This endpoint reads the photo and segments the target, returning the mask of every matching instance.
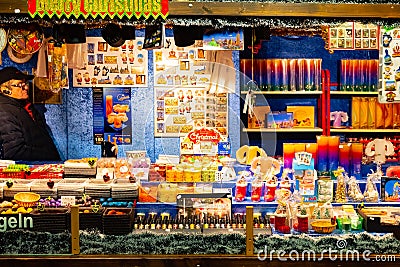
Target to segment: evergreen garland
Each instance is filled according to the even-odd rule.
[[[126,235],[106,235],[94,231],[90,232],[82,231],[80,235],[81,254],[86,255],[180,255],[220,254],[231,255],[244,255],[246,251],[246,236],[241,234],[218,234],[208,235],[188,233],[180,233],[158,234],[149,232],[133,233]],[[364,232],[359,234],[337,235],[313,236],[305,234],[297,235],[274,235],[270,237],[260,235],[255,238],[254,242],[255,254],[261,250],[282,250],[288,252],[294,250],[299,252],[306,251],[312,251],[319,253],[328,250],[356,250],[361,253],[367,250],[374,254],[400,254],[400,240],[395,239],[392,234],[372,234]],[[71,254],[71,237],[69,233],[54,234],[21,230],[14,230],[0,233],[0,254],[14,255],[23,254]],[[339,242],[343,242],[344,245],[339,247]]]

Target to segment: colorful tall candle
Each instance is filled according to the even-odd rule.
[[[305,143],[295,143],[294,146],[294,151],[295,153],[299,152],[303,152],[307,151],[305,149]]]
[[[290,82],[289,81],[290,86],[290,90],[292,91],[296,91],[297,84],[296,75],[296,70],[297,60],[295,59],[290,59],[289,62],[289,66]]]
[[[368,60],[368,72],[369,74],[368,79],[368,83],[369,91],[377,91],[378,81],[378,74],[379,64],[378,60],[374,60],[376,59],[372,60]]]
[[[305,90],[304,79],[304,65],[305,59],[298,59],[297,62],[297,77],[298,91],[302,91]]]
[[[272,79],[273,65],[272,59],[266,59],[265,62],[265,72],[266,76],[265,80],[267,87],[266,89],[269,90],[273,89],[272,88],[272,83],[273,77]]]
[[[315,72],[314,76],[315,90],[317,91],[321,91],[321,85],[322,81],[321,81],[322,63],[322,59],[314,59],[314,64]]]
[[[307,143],[305,148],[306,150],[306,152],[311,153],[314,160],[314,168],[317,167],[317,162],[318,164],[317,157],[317,153],[318,147],[317,143]]]
[[[278,91],[280,90],[281,80],[281,63],[280,59],[272,59],[273,65],[273,73],[272,90],[274,91]]]
[[[283,143],[283,152],[284,168],[288,168],[290,169],[292,168],[292,164],[294,157],[295,149],[294,144],[290,143]]]
[[[342,62],[341,63],[340,82],[341,86],[340,87],[342,91],[350,91],[352,90],[350,84],[350,60],[344,59],[340,61]]]
[[[320,136],[317,136],[318,154],[318,161],[317,170],[320,171],[328,171],[328,148],[329,140],[328,136],[322,136],[324,135]]]
[[[305,59],[305,68],[304,72],[305,76],[305,90],[308,91],[314,90],[314,63],[313,59]]]
[[[343,167],[346,172],[349,173],[350,173],[350,156],[351,144],[349,143],[344,143],[339,145],[339,166]]]
[[[329,165],[328,169],[329,171],[333,171],[337,170],[339,161],[339,146],[340,140],[339,136],[329,136],[328,141],[328,145],[329,149],[328,154],[328,159]]]
[[[282,73],[281,74],[282,78],[281,85],[281,90],[286,91],[289,89],[289,79],[288,72],[289,74],[288,67],[288,59],[282,59],[281,62],[281,69]]]
[[[351,146],[351,175],[356,177],[356,179],[360,179],[362,178],[361,173],[361,166],[363,151],[363,144],[361,143],[352,143]]]
[[[355,91],[359,90],[357,88],[358,84],[357,86],[358,67],[358,60],[352,60],[354,59],[348,61],[350,61],[350,81],[351,91]]]

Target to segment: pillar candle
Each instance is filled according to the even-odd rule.
[[[296,91],[297,82],[296,77],[296,70],[297,60],[295,59],[290,59],[289,62],[289,66],[290,82],[290,90],[292,91]]]
[[[284,164],[284,168],[287,168],[292,169],[292,164],[294,157],[295,149],[294,144],[290,143],[283,143],[283,154]]]
[[[318,148],[317,143],[307,143],[306,146],[306,152],[311,153],[314,160],[314,168],[316,168],[317,164],[317,150]]]
[[[304,72],[305,76],[305,90],[308,91],[314,90],[314,63],[312,59],[305,59],[305,68]]]
[[[298,91],[302,91],[305,90],[304,83],[304,64],[305,60],[303,59],[298,59],[297,62],[297,77]]]
[[[281,86],[281,90],[286,91],[289,89],[289,84],[288,67],[288,59],[282,59],[281,61],[282,81]]]
[[[307,151],[305,149],[305,143],[295,143],[294,145],[294,149],[295,153],[298,152],[303,152]]]
[[[318,153],[317,155],[318,161],[317,170],[320,171],[328,171],[328,136],[317,136]]]
[[[265,66],[266,79],[265,80],[267,88],[265,89],[269,90],[272,90],[273,79],[272,77],[273,67],[273,63],[272,59],[266,59],[265,62],[266,65]]]
[[[329,165],[328,170],[331,171],[337,170],[339,161],[339,146],[340,140],[339,136],[329,136],[328,139],[328,145],[329,149],[328,154],[328,159]]]
[[[351,144],[349,143],[344,143],[339,145],[339,166],[343,167],[346,172],[349,173],[350,173],[350,154]]]
[[[352,143],[351,146],[351,175],[356,177],[356,179],[361,179],[361,164],[363,152],[363,144],[361,143]]]
[[[315,90],[320,91],[321,91],[321,79],[322,63],[322,59],[314,59],[314,64],[315,72],[314,76]]]

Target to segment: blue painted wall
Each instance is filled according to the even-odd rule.
[[[63,159],[78,158],[92,156],[100,157],[100,146],[93,145],[92,134],[93,119],[92,104],[92,88],[72,88],[72,81],[69,89],[63,91],[63,103],[59,105],[37,105],[38,109],[43,110],[54,137],[55,142]],[[119,157],[124,156],[126,150],[146,150],[149,157],[154,161],[161,154],[168,154],[179,155],[179,138],[154,138],[153,103],[154,96],[153,79],[153,55],[149,52],[149,88],[131,88],[132,99],[133,145],[119,146]],[[324,48],[324,42],[321,37],[280,37],[272,36],[269,41],[263,41],[261,50],[254,58],[322,58],[322,68],[331,70],[332,82],[338,82],[338,68],[341,58],[356,59],[378,59],[378,51],[336,51],[330,55]],[[271,154],[281,154],[281,143],[285,137],[272,135],[267,137],[259,135],[249,135],[241,133],[241,120],[247,115],[243,115],[240,106],[241,98],[239,84],[239,72],[236,81],[235,94],[229,95],[229,130],[233,156],[240,145],[242,137],[242,144],[260,144],[263,138]],[[2,51],[3,66],[15,66],[22,70],[31,71],[32,67],[36,67],[37,55],[34,55],[30,61],[24,64],[16,64],[9,59],[6,51]],[[239,70],[240,58],[251,58],[250,51],[246,50],[241,52],[233,51],[233,58],[235,69]],[[285,110],[287,99],[277,99],[270,101],[273,110]],[[334,100],[334,106],[349,110],[349,101]],[[315,104],[315,99],[290,99],[291,104],[308,101]],[[86,36],[100,36],[100,30],[88,30]],[[293,141],[315,141],[315,134],[307,137],[301,137],[310,140],[290,140]]]
[[[76,88],[72,87],[72,79],[70,79],[70,89],[66,89],[62,91],[63,103],[60,105],[36,105],[45,115],[53,134],[54,140],[63,160],[68,159],[87,157],[100,157],[101,152],[100,145],[93,145],[93,135],[92,88]],[[125,151],[132,150],[146,150],[148,155],[153,162],[161,154],[166,154],[179,155],[179,138],[154,138],[153,101],[154,97],[153,78],[153,55],[150,51],[149,56],[149,84],[148,88],[137,88],[133,87],[131,90],[132,100],[131,104],[132,110],[132,121],[133,137],[132,145],[123,145],[119,146],[119,157],[125,157]],[[229,108],[229,127],[230,137],[232,144],[232,150],[235,151],[239,148],[240,142],[240,135],[239,88],[235,88],[236,94],[232,94],[229,98],[230,103]],[[25,70],[31,73],[32,68],[36,66],[37,58],[36,54],[26,64],[17,64],[11,61],[8,56],[6,51],[2,51],[3,63],[2,67],[9,66],[15,66],[21,70]],[[234,51],[233,56],[236,69],[239,69],[239,53]],[[88,30],[86,36],[100,36],[100,30]],[[72,72],[70,69],[68,77],[72,77]]]

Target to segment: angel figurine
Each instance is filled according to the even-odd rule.
[[[334,111],[330,113],[330,120],[334,121],[333,122],[333,128],[342,128],[342,122],[344,123],[348,121],[348,116],[347,112],[341,111]]]

